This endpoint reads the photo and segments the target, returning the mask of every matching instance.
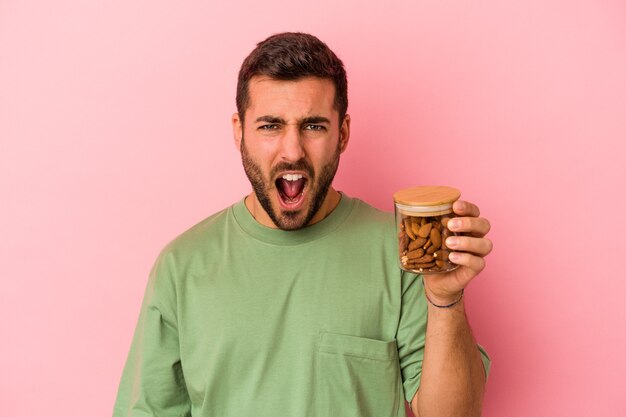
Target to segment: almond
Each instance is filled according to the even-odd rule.
[[[432,223],[427,223],[421,226],[416,234],[418,236],[424,238],[428,237],[432,228]]]
[[[431,255],[427,254],[420,257],[418,258],[413,261],[415,263],[428,263],[433,261],[434,259],[435,258]]]
[[[406,255],[408,260],[415,259],[419,259],[424,256],[424,251],[422,248],[418,248],[418,249],[408,252]]]
[[[412,217],[410,222],[412,229],[414,235],[418,236],[418,233],[420,229],[419,221],[417,218],[413,217]]]
[[[442,217],[440,221],[443,227],[446,228],[447,228],[447,224],[450,219],[449,217]]]
[[[436,250],[440,248],[441,246],[442,239],[441,235],[439,231],[433,228],[430,232],[430,240],[432,243],[432,247],[436,248],[434,249]]]
[[[427,239],[423,238],[417,237],[414,241],[410,242],[408,246],[408,250],[410,251],[421,247],[426,243]]]
[[[407,234],[403,231],[399,237],[399,248],[401,253],[405,251],[409,245],[410,239]]]
[[[405,228],[405,230],[410,239],[415,240],[416,237],[412,230],[410,218],[408,217],[403,220],[403,221]]]
[[[445,243],[446,239],[450,236],[451,233],[450,233],[449,229],[445,228],[442,230],[441,237],[442,241],[441,244],[441,248],[444,249],[448,249]]]

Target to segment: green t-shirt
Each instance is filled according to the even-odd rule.
[[[373,208],[361,201],[343,195],[337,208],[323,221],[296,231],[286,231],[264,227],[254,220],[242,201],[206,219],[178,237],[162,251],[151,273],[136,331],[120,385],[113,416],[163,416],[238,417],[247,412],[260,417],[304,416],[321,417],[388,417],[405,416],[404,399],[410,400],[419,386],[426,328],[427,309],[420,277],[402,272],[398,267],[393,215]]]

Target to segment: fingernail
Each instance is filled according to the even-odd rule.
[[[446,240],[446,246],[450,247],[451,248],[457,247],[459,243],[459,239],[456,237],[448,237]]]
[[[456,252],[451,252],[449,255],[449,260],[453,262],[456,262],[460,260],[460,254]]]
[[[450,219],[447,224],[448,229],[458,229],[460,226],[460,220],[456,219]]]

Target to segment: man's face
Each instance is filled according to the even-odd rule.
[[[312,222],[323,205],[337,169],[340,154],[346,147],[349,131],[349,116],[340,127],[338,111],[333,107],[335,90],[332,80],[309,77],[293,81],[281,81],[262,76],[251,78],[249,85],[249,105],[245,112],[245,124],[235,115],[233,119],[236,142],[241,151],[245,171],[253,187],[258,202],[276,227],[286,230],[298,229]]]

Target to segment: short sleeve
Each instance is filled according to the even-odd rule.
[[[424,302],[423,289],[421,282],[421,276],[409,273],[402,272],[402,292],[401,313],[396,338],[405,398],[409,403],[418,389],[420,382],[425,342],[427,318],[427,306]]]
[[[422,276],[404,272],[402,272],[402,292],[401,315],[396,338],[405,399],[410,403],[418,389],[420,384],[425,343],[427,319],[427,302],[424,295],[424,289],[422,283]],[[485,370],[487,376],[492,363],[485,350],[479,345],[478,347]]]
[[[138,417],[159,416],[176,417],[191,416],[190,402],[185,383],[180,356],[177,322],[175,314],[175,292],[173,262],[170,255],[162,253],[152,269],[143,301],[139,318],[119,387],[113,417]]]

